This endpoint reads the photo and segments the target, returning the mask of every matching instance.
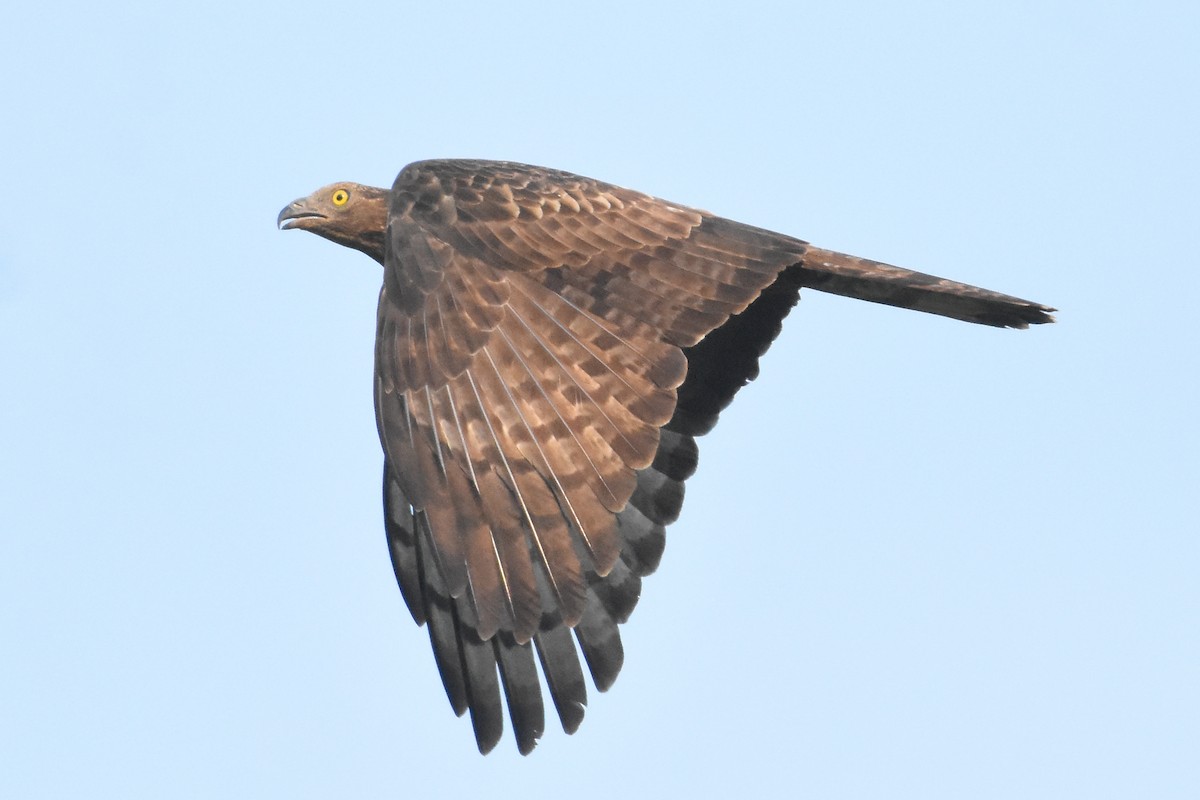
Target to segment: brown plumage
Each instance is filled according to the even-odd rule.
[[[455,713],[470,711],[479,750],[490,751],[503,732],[502,687],[520,751],[531,751],[545,726],[535,651],[563,728],[573,733],[582,720],[586,691],[572,631],[599,691],[612,685],[624,659],[618,628],[640,598],[641,578],[655,569],[664,548],[665,528],[680,514],[684,482],[697,466],[695,437],[709,431],[739,388],[757,375],[758,363],[804,286],[992,326],[1020,328],[1053,321],[1048,307],[986,290],[818,248],[801,241],[569,173],[498,161],[426,161],[405,167],[390,191],[348,183],[333,184],[287,206],[278,217],[281,228],[301,228],[368,254],[385,268],[377,315],[375,406],[385,458],[383,491],[388,544],[401,592],[416,622],[427,625],[439,671]]]

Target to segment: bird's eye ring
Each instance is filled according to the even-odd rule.
[[[335,206],[343,206],[348,202],[349,194],[345,189],[338,189],[333,194],[331,198],[332,202]]]

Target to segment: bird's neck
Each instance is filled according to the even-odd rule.
[[[355,236],[337,242],[343,245],[357,250],[366,254],[382,265],[384,261],[386,216],[384,213],[378,228],[373,227],[356,232]]]
[[[360,202],[358,210],[358,234],[355,240],[345,244],[366,254],[383,266],[385,258],[385,240],[389,207],[389,191],[377,187],[361,186],[360,191]]]

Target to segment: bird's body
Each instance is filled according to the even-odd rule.
[[[520,750],[528,753],[542,732],[544,715],[535,651],[564,729],[572,733],[582,720],[586,691],[573,633],[598,689],[610,687],[623,661],[618,625],[626,620],[640,596],[641,578],[655,569],[697,459],[695,438],[711,429],[738,389],[757,375],[758,363],[804,286],[1003,328],[1050,322],[1050,308],[975,287],[813,247],[805,242],[565,172],[503,162],[430,160],[405,167],[390,191],[346,183],[326,187],[282,210],[280,226],[303,228],[368,254],[385,268],[377,321],[375,406],[385,457],[384,490],[387,536],[400,589],[415,620],[428,626],[439,670],[455,713],[470,711],[480,751],[491,750],[503,731],[502,685]]]

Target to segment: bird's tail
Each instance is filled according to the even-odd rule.
[[[882,263],[819,248],[807,246],[800,268],[800,285],[822,291],[874,302],[941,315],[965,321],[999,327],[1026,328],[1030,325],[1055,322],[1051,314],[1056,309],[1007,295]]]

